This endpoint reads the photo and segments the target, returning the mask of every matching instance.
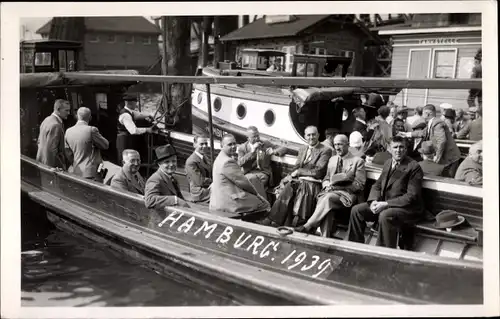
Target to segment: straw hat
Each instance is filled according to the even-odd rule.
[[[350,135],[349,138],[349,143],[350,147],[361,147],[363,144],[363,139],[361,133],[357,131],[353,131]]]

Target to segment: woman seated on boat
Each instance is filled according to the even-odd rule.
[[[261,222],[261,224],[279,226],[286,225],[299,226],[305,223],[312,214],[315,208],[316,201],[316,197],[321,190],[321,183],[326,173],[328,161],[332,155],[332,150],[319,142],[319,135],[317,127],[313,126],[308,126],[305,130],[304,136],[308,144],[300,149],[298,155],[296,165],[292,168],[292,173],[283,178],[278,189],[280,190],[267,218]]]
[[[327,215],[332,220],[333,224],[327,223],[327,227],[321,235],[325,237],[330,237],[331,226],[335,225],[335,214],[340,211],[351,207],[352,205],[363,201],[363,192],[366,180],[365,164],[363,159],[358,156],[353,155],[349,150],[349,142],[346,135],[337,135],[334,140],[334,144],[336,155],[332,156],[329,161],[326,175],[322,183],[322,189],[317,198],[316,208],[313,214],[303,226],[296,228],[296,231],[300,231],[307,232],[314,231]]]
[[[480,141],[470,146],[468,155],[459,166],[456,173],[455,178],[456,180],[463,181],[471,185],[482,185],[483,181],[482,166],[482,141]]]
[[[364,146],[363,139],[363,138],[360,132],[356,131],[355,131],[350,134],[349,139],[349,145],[348,149],[351,154],[358,157],[363,158],[365,157],[364,153],[363,144]]]
[[[145,204],[147,208],[160,210],[167,206],[171,206],[190,207],[184,199],[177,181],[173,175],[177,168],[177,157],[172,145],[166,145],[155,148],[156,158],[157,156],[156,162],[159,166],[158,170],[147,180],[145,187]]]
[[[122,152],[122,157],[123,165],[121,169],[112,177],[110,185],[113,188],[118,190],[132,192],[140,195],[144,195],[144,191],[145,185],[144,179],[139,172],[139,170],[141,163],[140,155],[138,151],[130,149],[127,149]]]

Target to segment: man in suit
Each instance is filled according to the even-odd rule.
[[[103,162],[100,151],[108,149],[109,145],[109,141],[102,136],[97,128],[89,125],[91,118],[91,110],[85,107],[80,107],[77,112],[77,116],[78,120],[76,124],[68,129],[65,134],[65,141],[66,153],[70,162],[72,162],[73,170],[74,174],[88,179],[92,179],[98,181],[102,181],[101,177],[97,172],[99,165]]]
[[[139,152],[131,149],[127,149],[122,152],[122,159],[123,165],[121,169],[112,177],[110,184],[111,187],[118,190],[132,192],[140,195],[144,195],[145,183],[144,179],[139,172],[141,161]]]
[[[50,167],[57,167],[64,170],[67,170],[67,160],[65,154],[64,131],[63,121],[66,120],[70,112],[70,105],[68,101],[61,99],[57,99],[54,104],[53,113],[44,119],[40,126],[40,130],[37,143],[38,145],[36,160]]]
[[[358,131],[363,137],[364,142],[365,141],[369,139],[365,137],[368,133],[366,119],[366,112],[363,107],[357,107],[353,110],[353,114],[355,118],[355,121],[353,125],[352,131]]]
[[[453,136],[455,138],[457,138],[457,134],[465,127],[467,126],[470,121],[466,118],[465,118],[463,109],[460,109],[456,110],[456,116],[454,126],[454,132],[455,132]]]
[[[321,190],[321,181],[326,174],[328,161],[332,155],[332,150],[320,143],[318,131],[315,126],[308,126],[305,130],[305,138],[308,144],[300,149],[296,164],[291,173],[282,180],[280,185],[281,191],[272,207],[269,215],[261,223],[267,225],[295,225],[299,226],[305,223],[315,209],[316,197]]]
[[[469,154],[460,165],[457,170],[455,177],[456,180],[463,181],[471,185],[482,185],[483,181],[482,166],[482,141],[472,144],[469,150]]]
[[[222,150],[214,161],[213,170],[213,176],[212,189],[209,207],[210,210],[222,211],[232,213],[245,213],[261,211],[268,211],[270,208],[269,202],[263,196],[259,195],[254,187],[245,176],[237,162],[233,157],[237,150],[237,146],[235,138],[232,134],[227,134],[223,136],[221,143]]]
[[[203,135],[196,135],[194,138],[194,144],[195,150],[186,161],[185,165],[185,169],[189,184],[189,188],[191,196],[193,202],[208,202],[210,198],[211,186],[212,181],[211,177],[212,173],[212,166],[209,160],[205,154],[205,152],[208,147],[208,138]]]
[[[352,208],[347,236],[348,240],[363,243],[365,239],[364,234],[367,221],[378,221],[378,229],[377,246],[396,248],[399,228],[404,224],[413,224],[419,220],[423,212],[421,192],[423,175],[422,169],[417,162],[406,156],[407,147],[403,137],[395,136],[392,141],[390,147],[392,158],[385,163],[380,176],[371,189],[367,202],[358,204]]]
[[[339,132],[337,129],[333,128],[327,128],[325,131],[325,140],[321,143],[324,145],[328,147],[333,151],[334,149],[334,139],[337,134],[339,134]]]
[[[271,182],[272,184],[273,176],[271,166],[271,155],[282,156],[285,154],[287,149],[283,147],[278,148],[268,141],[261,141],[258,130],[254,125],[247,128],[247,141],[238,147],[238,163],[242,168],[245,175],[262,197],[267,198],[267,190]]]
[[[154,127],[136,127],[136,121],[143,120],[151,121],[153,117],[141,113],[137,111],[137,97],[133,94],[127,94],[123,97],[125,104],[124,108],[119,111],[119,114],[117,126],[117,130],[116,145],[118,158],[119,158],[125,149],[131,149],[140,150],[140,141],[139,136],[146,133],[153,133]]]
[[[417,106],[414,111],[415,111],[414,115],[409,117],[407,117],[406,121],[412,128],[413,131],[417,125],[418,126],[420,123],[424,123],[425,125],[425,121],[423,118],[423,106]]]
[[[155,162],[157,163],[159,167],[157,171],[150,176],[145,185],[145,194],[144,199],[146,207],[152,209],[160,210],[167,206],[190,207],[183,197],[177,181],[173,175],[177,168],[177,157],[172,145],[164,145],[156,148],[155,153],[157,158]]]
[[[468,139],[473,141],[477,141],[482,140],[482,109],[481,107],[477,107],[476,109],[475,107],[475,118],[471,121],[456,134],[457,139]]]
[[[330,158],[327,168],[327,172],[322,183],[322,189],[317,198],[316,210],[303,226],[296,228],[296,231],[301,231],[308,232],[316,228],[323,219],[329,214],[328,218],[332,218],[335,224],[335,213],[340,210],[362,201],[362,195],[366,180],[365,162],[361,157],[355,156],[349,152],[348,140],[346,135],[336,135],[334,142],[336,154]],[[326,229],[322,235],[329,238],[330,229]]]
[[[426,141],[422,143],[421,147],[418,151],[421,155],[423,159],[419,163],[425,175],[437,176],[441,176],[442,172],[443,172],[444,166],[436,163],[433,161],[435,154],[435,150],[433,145],[431,141]]]
[[[409,132],[413,131],[412,126],[407,122],[408,114],[408,108],[405,106],[397,106],[396,111],[396,118],[398,118],[402,120],[404,124],[404,130],[405,132]]]
[[[429,104],[424,107],[423,116],[428,126],[424,130],[409,132],[400,132],[399,135],[405,137],[412,137],[423,138],[423,141],[431,141],[436,151],[436,154],[434,158],[434,162],[446,166],[443,172],[443,176],[448,177],[453,177],[458,167],[461,157],[461,153],[452,136],[452,135],[447,126],[442,119],[436,117],[436,109],[434,105]]]

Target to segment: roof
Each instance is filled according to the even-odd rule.
[[[145,18],[140,16],[129,16],[125,17],[84,17],[86,31],[101,31],[110,32],[129,33],[156,34],[159,35],[161,32],[159,28]],[[52,19],[36,31],[37,34],[46,34],[50,33],[50,30]]]
[[[286,55],[286,53],[282,51],[277,50],[265,49],[261,49],[248,48],[244,49],[240,52],[250,52],[265,53],[281,55]]]
[[[306,29],[316,24],[329,17],[331,15],[296,15],[294,21],[271,24],[267,24],[265,17],[255,20],[255,21],[240,28],[220,38],[220,41],[229,41],[251,39],[258,39],[282,37],[287,37],[296,36]]]
[[[481,26],[454,25],[443,26],[429,27],[414,27],[410,25],[402,25],[397,27],[380,29],[378,31],[379,35],[388,35],[411,34],[436,33],[446,33],[479,31],[483,30]]]
[[[20,42],[21,47],[34,47],[43,49],[48,48],[79,48],[83,45],[81,43],[76,41],[60,40],[36,39],[32,39],[34,40],[25,40]]]

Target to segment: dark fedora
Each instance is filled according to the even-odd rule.
[[[444,210],[435,216],[436,220],[434,224],[435,227],[440,229],[445,228],[451,228],[459,225],[466,221],[464,217],[459,215],[456,211],[450,210]]]
[[[418,152],[422,154],[427,155],[435,154],[435,149],[431,141],[426,141],[422,142],[421,146],[418,150]]]
[[[456,115],[456,113],[454,109],[447,108],[449,109],[444,109],[443,114],[445,118],[455,119]]]
[[[382,106],[386,104],[385,103],[381,95],[376,93],[369,93],[365,103],[362,103],[363,106],[368,107],[375,108],[377,109]]]
[[[408,113],[409,109],[408,107],[404,106],[397,106],[396,111],[396,115],[402,113]]]
[[[129,93],[127,93],[123,95],[123,100],[126,101],[137,101],[138,99],[137,100],[137,95],[135,94]]]
[[[167,159],[171,157],[176,155],[175,149],[169,144],[161,146],[160,146],[155,149],[156,158],[158,158],[154,161],[157,163]]]

